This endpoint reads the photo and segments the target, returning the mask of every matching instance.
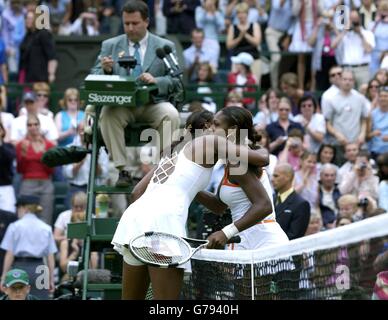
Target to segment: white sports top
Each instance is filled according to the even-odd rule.
[[[239,220],[248,210],[252,204],[245,193],[243,189],[238,185],[230,182],[227,177],[228,173],[227,169],[225,169],[225,174],[220,187],[219,196],[222,202],[224,202],[230,208],[233,221]],[[271,202],[272,209],[272,213],[263,219],[262,222],[272,222],[276,221],[276,216],[274,212],[273,198],[273,194],[268,175],[264,168],[261,176],[260,181],[265,189]]]

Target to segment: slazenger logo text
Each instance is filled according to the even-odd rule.
[[[130,103],[131,103],[132,99],[132,96],[114,96],[100,95],[95,93],[91,93],[90,95],[89,93],[89,102],[92,103],[115,103],[119,105]]]

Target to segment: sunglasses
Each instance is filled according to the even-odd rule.
[[[39,126],[39,123],[28,123],[27,126],[30,127],[35,126]]]
[[[336,72],[338,73],[334,73],[330,74],[330,77],[334,77],[338,75],[339,76],[343,73],[341,72]]]
[[[71,206],[75,209],[81,209],[81,210],[85,209],[85,205],[73,205]]]
[[[279,108],[279,112],[280,111],[284,112],[282,111],[286,112],[290,112],[290,109],[285,108],[287,109],[281,108]]]
[[[69,98],[68,101],[71,102],[78,102],[78,99],[74,98],[73,100],[73,98]]]
[[[48,98],[49,97],[48,94],[37,94],[37,97],[43,97]]]

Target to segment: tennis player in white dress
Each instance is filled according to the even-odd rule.
[[[258,220],[256,224],[238,234],[241,239],[241,243],[232,243],[227,245],[228,250],[246,250],[262,248],[262,247],[287,243],[289,240],[287,236],[277,222],[272,199],[272,190],[267,172],[263,170],[260,180],[271,202],[272,212],[262,220]],[[240,185],[230,182],[228,178],[228,170],[226,167],[224,176],[219,189],[219,199],[230,208],[233,222],[237,221],[242,218],[252,205],[252,203]]]
[[[124,213],[117,228],[112,241],[114,248],[123,255],[124,260],[129,264],[136,263],[129,250],[123,246],[128,244],[131,238],[139,235],[145,232],[151,231],[166,232],[177,236],[186,237],[186,224],[189,206],[198,192],[205,189],[209,183],[212,172],[212,167],[206,168],[186,158],[183,148],[178,154],[172,156],[177,158],[174,171],[172,173],[164,183],[158,180],[157,173],[157,169],[146,190],[142,196],[128,207]],[[167,162],[174,161],[174,159],[164,158],[159,165],[160,169]]]
[[[199,191],[204,190],[208,184],[212,173],[212,168],[222,154],[231,157],[246,151],[247,160],[259,165],[264,166],[268,164],[268,154],[264,152],[253,152],[244,147],[237,146],[221,137],[206,134],[187,143],[180,143],[185,146],[178,152],[173,152],[171,156],[162,158],[156,169],[152,171],[139,183],[141,192],[133,192],[139,194],[136,201],[131,204],[123,214],[115,232],[112,242],[114,249],[123,255],[124,262],[123,267],[123,299],[144,299],[150,280],[152,284],[153,294],[154,299],[178,299],[183,279],[183,269],[188,268],[188,264],[175,268],[162,269],[145,265],[134,257],[127,248],[131,239],[146,232],[152,231],[169,233],[178,236],[186,237],[186,224],[189,205]],[[191,134],[196,129],[207,129],[207,124],[201,127],[197,124],[190,127]],[[225,244],[228,239],[221,239]]]
[[[229,238],[238,234],[241,239],[241,243],[228,245],[229,249],[256,249],[260,247],[285,243],[288,242],[288,238],[276,221],[272,196],[272,190],[266,171],[259,167],[249,166],[248,170],[245,174],[239,175],[231,175],[233,167],[229,162],[225,169],[225,173],[216,195],[208,192],[202,192],[197,195],[196,199],[216,214],[223,214],[228,206],[231,211],[233,223],[220,231],[210,235],[209,240],[223,233]],[[225,108],[215,115],[213,122],[214,130],[222,132],[230,128],[235,128],[236,141],[243,141],[247,137],[247,142],[253,146],[259,139],[254,130],[251,114],[245,110],[240,108]],[[244,134],[243,129],[246,129]]]

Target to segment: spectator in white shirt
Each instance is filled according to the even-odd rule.
[[[53,119],[48,116],[41,114],[38,109],[39,107],[36,101],[36,95],[32,92],[26,92],[23,97],[23,101],[27,111],[27,115],[22,115],[14,119],[11,126],[11,142],[16,145],[20,141],[26,137],[27,131],[27,125],[26,127],[28,113],[35,114],[39,117],[41,131],[42,135],[48,140],[56,144],[58,137],[58,132]]]
[[[71,220],[72,215],[77,216],[81,215],[85,215],[86,208],[87,202],[87,197],[86,193],[80,191],[76,193],[72,196],[71,203],[71,209],[63,212],[59,214],[54,225],[54,238],[59,244],[62,240],[67,239],[67,227]]]
[[[68,30],[67,30],[70,35],[76,35],[95,36],[99,35],[99,22],[96,13],[92,11],[88,11],[90,12],[84,12],[76,19]]]
[[[306,95],[301,98],[298,104],[301,113],[294,117],[294,121],[300,123],[304,127],[305,131],[304,141],[304,145],[310,152],[317,153],[321,144],[323,141],[326,130],[325,118],[321,113],[317,113],[318,106],[315,98],[311,95]]]
[[[369,66],[371,62],[371,53],[375,45],[375,39],[374,35],[371,31],[364,29],[361,25],[359,14],[356,10],[352,10],[350,14],[350,29],[344,29],[334,40],[332,46],[338,50],[340,50],[339,58],[344,69],[349,69],[354,72],[356,85],[357,88],[364,83],[367,83],[370,79],[370,73]]]
[[[371,166],[369,162],[369,157],[368,153],[364,151],[360,151],[358,155],[354,166],[352,171],[343,178],[341,183],[339,187],[341,194],[353,194],[360,200],[366,197],[370,197],[377,201],[378,197],[379,178],[373,174]]]

